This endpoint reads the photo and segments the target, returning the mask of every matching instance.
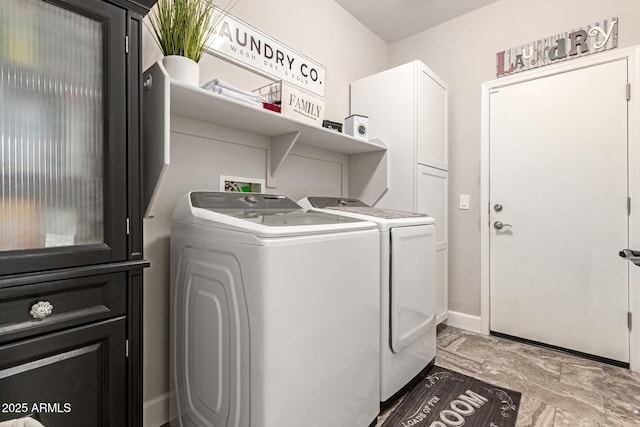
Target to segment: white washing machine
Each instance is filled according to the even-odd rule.
[[[174,212],[171,237],[170,330],[170,423],[172,427],[201,426],[228,427],[365,427],[374,424],[379,411],[379,295],[373,284],[379,282],[379,236],[372,222],[321,213],[306,212],[285,196],[240,193],[192,192],[179,201]]]
[[[426,374],[433,365],[436,353],[436,323],[435,316],[436,278],[435,219],[423,214],[370,207],[357,199],[324,197],[308,197],[297,202],[303,207],[312,211],[333,213],[352,218],[365,219],[376,223],[380,234],[380,292],[381,314],[380,320],[381,342],[380,401],[384,407],[410,386]]]

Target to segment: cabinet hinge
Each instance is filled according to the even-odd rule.
[[[128,218],[126,218],[126,234],[129,235],[130,235],[130,219]]]
[[[626,99],[628,102],[631,98],[631,85],[632,84],[628,83],[626,85]]]
[[[129,36],[125,36],[125,53],[128,54],[129,52]]]
[[[129,358],[129,340],[125,340],[125,357]]]
[[[630,312],[628,312],[627,317],[628,325],[628,329],[631,330],[632,330],[632,313]]]
[[[631,198],[629,197],[627,197],[627,208],[628,216],[630,216],[631,212]]]

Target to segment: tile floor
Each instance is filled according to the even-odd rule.
[[[640,407],[640,373],[633,373],[628,370],[555,351],[491,336],[485,336],[451,327],[442,327],[438,331],[436,365],[484,380],[492,384],[522,392],[522,399],[517,421],[517,427],[533,426],[556,427],[591,427],[602,426],[619,427],[640,425],[640,417],[634,417],[633,410]],[[381,426],[389,412],[379,416],[377,426]]]

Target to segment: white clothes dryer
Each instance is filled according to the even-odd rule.
[[[376,223],[380,236],[380,263],[381,341],[380,403],[383,409],[409,387],[422,378],[433,366],[436,353],[436,322],[435,318],[436,276],[435,219],[423,214],[371,207],[357,199],[326,197],[306,197],[298,202],[302,207],[312,211],[337,214],[352,218],[365,219]]]
[[[171,237],[170,325],[170,422],[172,427],[210,426],[221,427],[353,427],[374,425],[379,411],[378,393],[379,349],[379,296],[374,284],[379,282],[379,237],[373,222],[314,212],[306,212],[285,196],[245,193],[191,192],[179,201],[174,212]]]

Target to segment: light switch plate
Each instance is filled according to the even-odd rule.
[[[459,209],[464,210],[468,210],[470,209],[469,204],[470,206],[470,198],[468,194],[462,194],[460,195],[459,204]]]

